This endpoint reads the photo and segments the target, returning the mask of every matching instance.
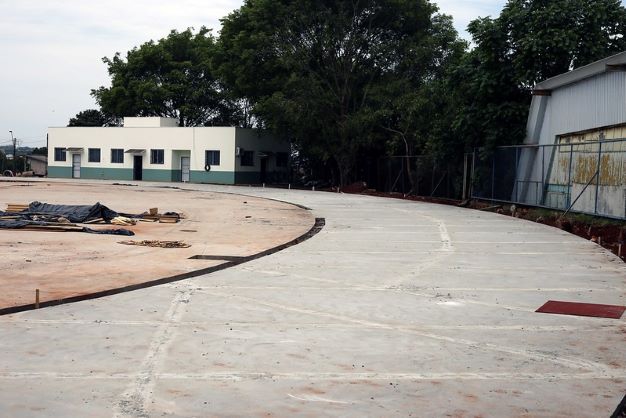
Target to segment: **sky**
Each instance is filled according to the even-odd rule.
[[[147,0],[0,0],[0,145],[11,144],[11,130],[21,146],[45,146],[47,127],[66,126],[70,118],[83,110],[98,107],[90,94],[91,89],[111,85],[102,57],[111,57],[117,52],[124,54],[130,49],[152,39],[157,40],[167,36],[171,29],[184,30],[189,27],[199,28],[204,25],[219,33],[220,19],[243,4],[243,0],[180,0],[174,1]],[[477,17],[498,16],[506,0],[435,0],[442,12],[453,16],[456,28],[462,37],[469,39],[465,29],[470,21]]]

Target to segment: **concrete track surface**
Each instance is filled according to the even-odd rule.
[[[287,190],[186,185],[190,189],[238,193],[283,200],[309,206],[316,217],[326,218],[326,227],[313,238],[275,254],[216,273],[166,285],[83,302],[0,317],[0,417],[182,417],[231,416],[454,417],[609,417],[626,393],[626,318],[617,320],[534,313],[547,300],[625,305],[626,265],[599,246],[559,230],[504,216],[445,206],[353,195]],[[156,186],[145,182],[138,189]]]

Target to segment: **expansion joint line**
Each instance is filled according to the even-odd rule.
[[[396,208],[395,210],[410,215],[416,215],[429,221],[437,226],[440,237],[441,246],[434,254],[411,270],[410,274],[400,277],[392,283],[389,283],[391,287],[400,285],[408,279],[425,272],[440,264],[445,259],[452,255],[456,251],[446,225],[443,220],[424,214],[409,210]]]
[[[155,383],[155,377],[168,349],[172,342],[177,329],[175,325],[181,321],[185,311],[185,307],[190,301],[195,289],[190,283],[182,283],[177,286],[179,290],[173,298],[161,324],[154,334],[146,356],[142,363],[137,377],[132,381],[121,395],[116,403],[113,416],[117,418],[134,417],[150,417],[148,409],[152,399]]]
[[[465,339],[449,337],[412,327],[406,327],[353,317],[343,314],[321,311],[260,300],[254,298],[217,292],[206,292],[214,296],[236,299],[280,310],[327,318],[346,323],[358,324],[370,327],[411,334],[438,341],[443,343],[447,343],[523,357],[536,361],[543,361],[562,366],[579,371],[594,372],[601,376],[609,376],[613,374],[611,368],[603,364],[589,360],[568,356],[559,356],[548,354],[535,350],[524,349],[491,343]]]

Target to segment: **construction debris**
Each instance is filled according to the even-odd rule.
[[[6,212],[14,213],[21,212],[29,209],[29,205],[22,204],[18,204],[8,203]]]
[[[150,208],[148,212],[139,215],[125,214],[118,213],[99,203],[92,205],[60,205],[37,202],[33,202],[29,204],[22,204],[14,203],[8,204],[6,212],[0,211],[0,228],[45,231],[58,231],[67,232],[71,231],[104,234],[111,234],[133,236],[134,232],[124,229],[102,229],[94,230],[77,224],[109,224],[121,226],[135,226],[138,220],[165,223],[178,223],[181,217],[179,213],[174,212],[158,213],[158,208]]]
[[[172,223],[176,223],[180,221],[181,215],[175,212],[167,212],[163,214],[159,214],[157,208],[152,208],[147,212],[143,213],[141,216],[141,220],[149,222]]]
[[[153,247],[168,248],[188,248],[192,246],[182,241],[170,241],[148,240],[139,241],[131,240],[126,241],[122,241],[118,242],[119,244],[141,246]]]
[[[137,222],[135,219],[123,216],[117,216],[110,221],[111,224],[123,226],[135,225]]]

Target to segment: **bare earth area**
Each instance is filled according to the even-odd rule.
[[[48,200],[73,204],[99,200],[118,210],[139,211],[152,207],[187,212],[187,225],[148,225],[178,230],[177,236],[193,244],[191,254],[242,254],[269,246],[279,232],[276,226],[307,229],[315,217],[327,219],[325,227],[310,239],[273,254],[209,274],[172,283],[81,302],[0,316],[0,417],[6,417],[385,417],[610,417],[626,394],[626,320],[541,313],[535,311],[549,300],[626,306],[626,263],[593,242],[552,227],[512,217],[449,206],[349,194],[189,184],[179,186],[191,191],[163,189],[154,183],[141,183],[136,187],[114,187],[105,182],[43,181],[41,185],[0,189],[2,201],[9,189],[21,203],[20,194],[53,182]],[[110,237],[93,237],[118,251],[119,259],[101,264],[97,279],[121,264],[147,269],[154,260],[137,262],[136,249],[123,247]],[[221,224],[198,233],[181,231],[201,229],[196,216],[217,224],[231,220],[241,238],[239,245],[218,240]],[[311,207],[310,215],[279,203],[256,200],[242,194],[291,202]],[[229,192],[232,205],[216,204],[217,192]],[[257,216],[248,212],[250,203],[269,208]],[[183,257],[168,268],[186,269],[191,261]],[[115,190],[114,201],[101,199],[101,190]],[[67,256],[57,269],[64,271],[74,257]],[[307,222],[296,222],[288,215],[294,211]],[[82,191],[56,195],[54,188]],[[273,228],[260,220],[281,219]],[[150,249],[160,256],[176,250]]]
[[[197,193],[169,188],[155,188],[137,191],[137,187],[104,184],[96,186],[88,183],[39,183],[1,182],[0,187],[0,210],[4,210],[8,203],[28,203],[35,201],[58,204],[89,205],[99,202],[118,212],[138,214],[157,206],[161,212],[172,211],[180,213],[185,217],[178,223],[139,222],[133,226],[123,226],[136,234],[132,237],[102,235],[74,232],[53,232],[0,229],[0,308],[34,303],[35,289],[40,289],[41,302],[96,292],[181,274],[224,263],[218,256],[248,256],[287,242],[307,232],[315,221],[310,212],[290,204],[263,199],[220,193]],[[184,241],[192,247],[170,249],[123,245],[118,242],[131,239],[136,240]],[[217,256],[217,260],[189,259],[195,255]],[[112,229],[121,227],[110,225],[88,225],[94,229]]]

